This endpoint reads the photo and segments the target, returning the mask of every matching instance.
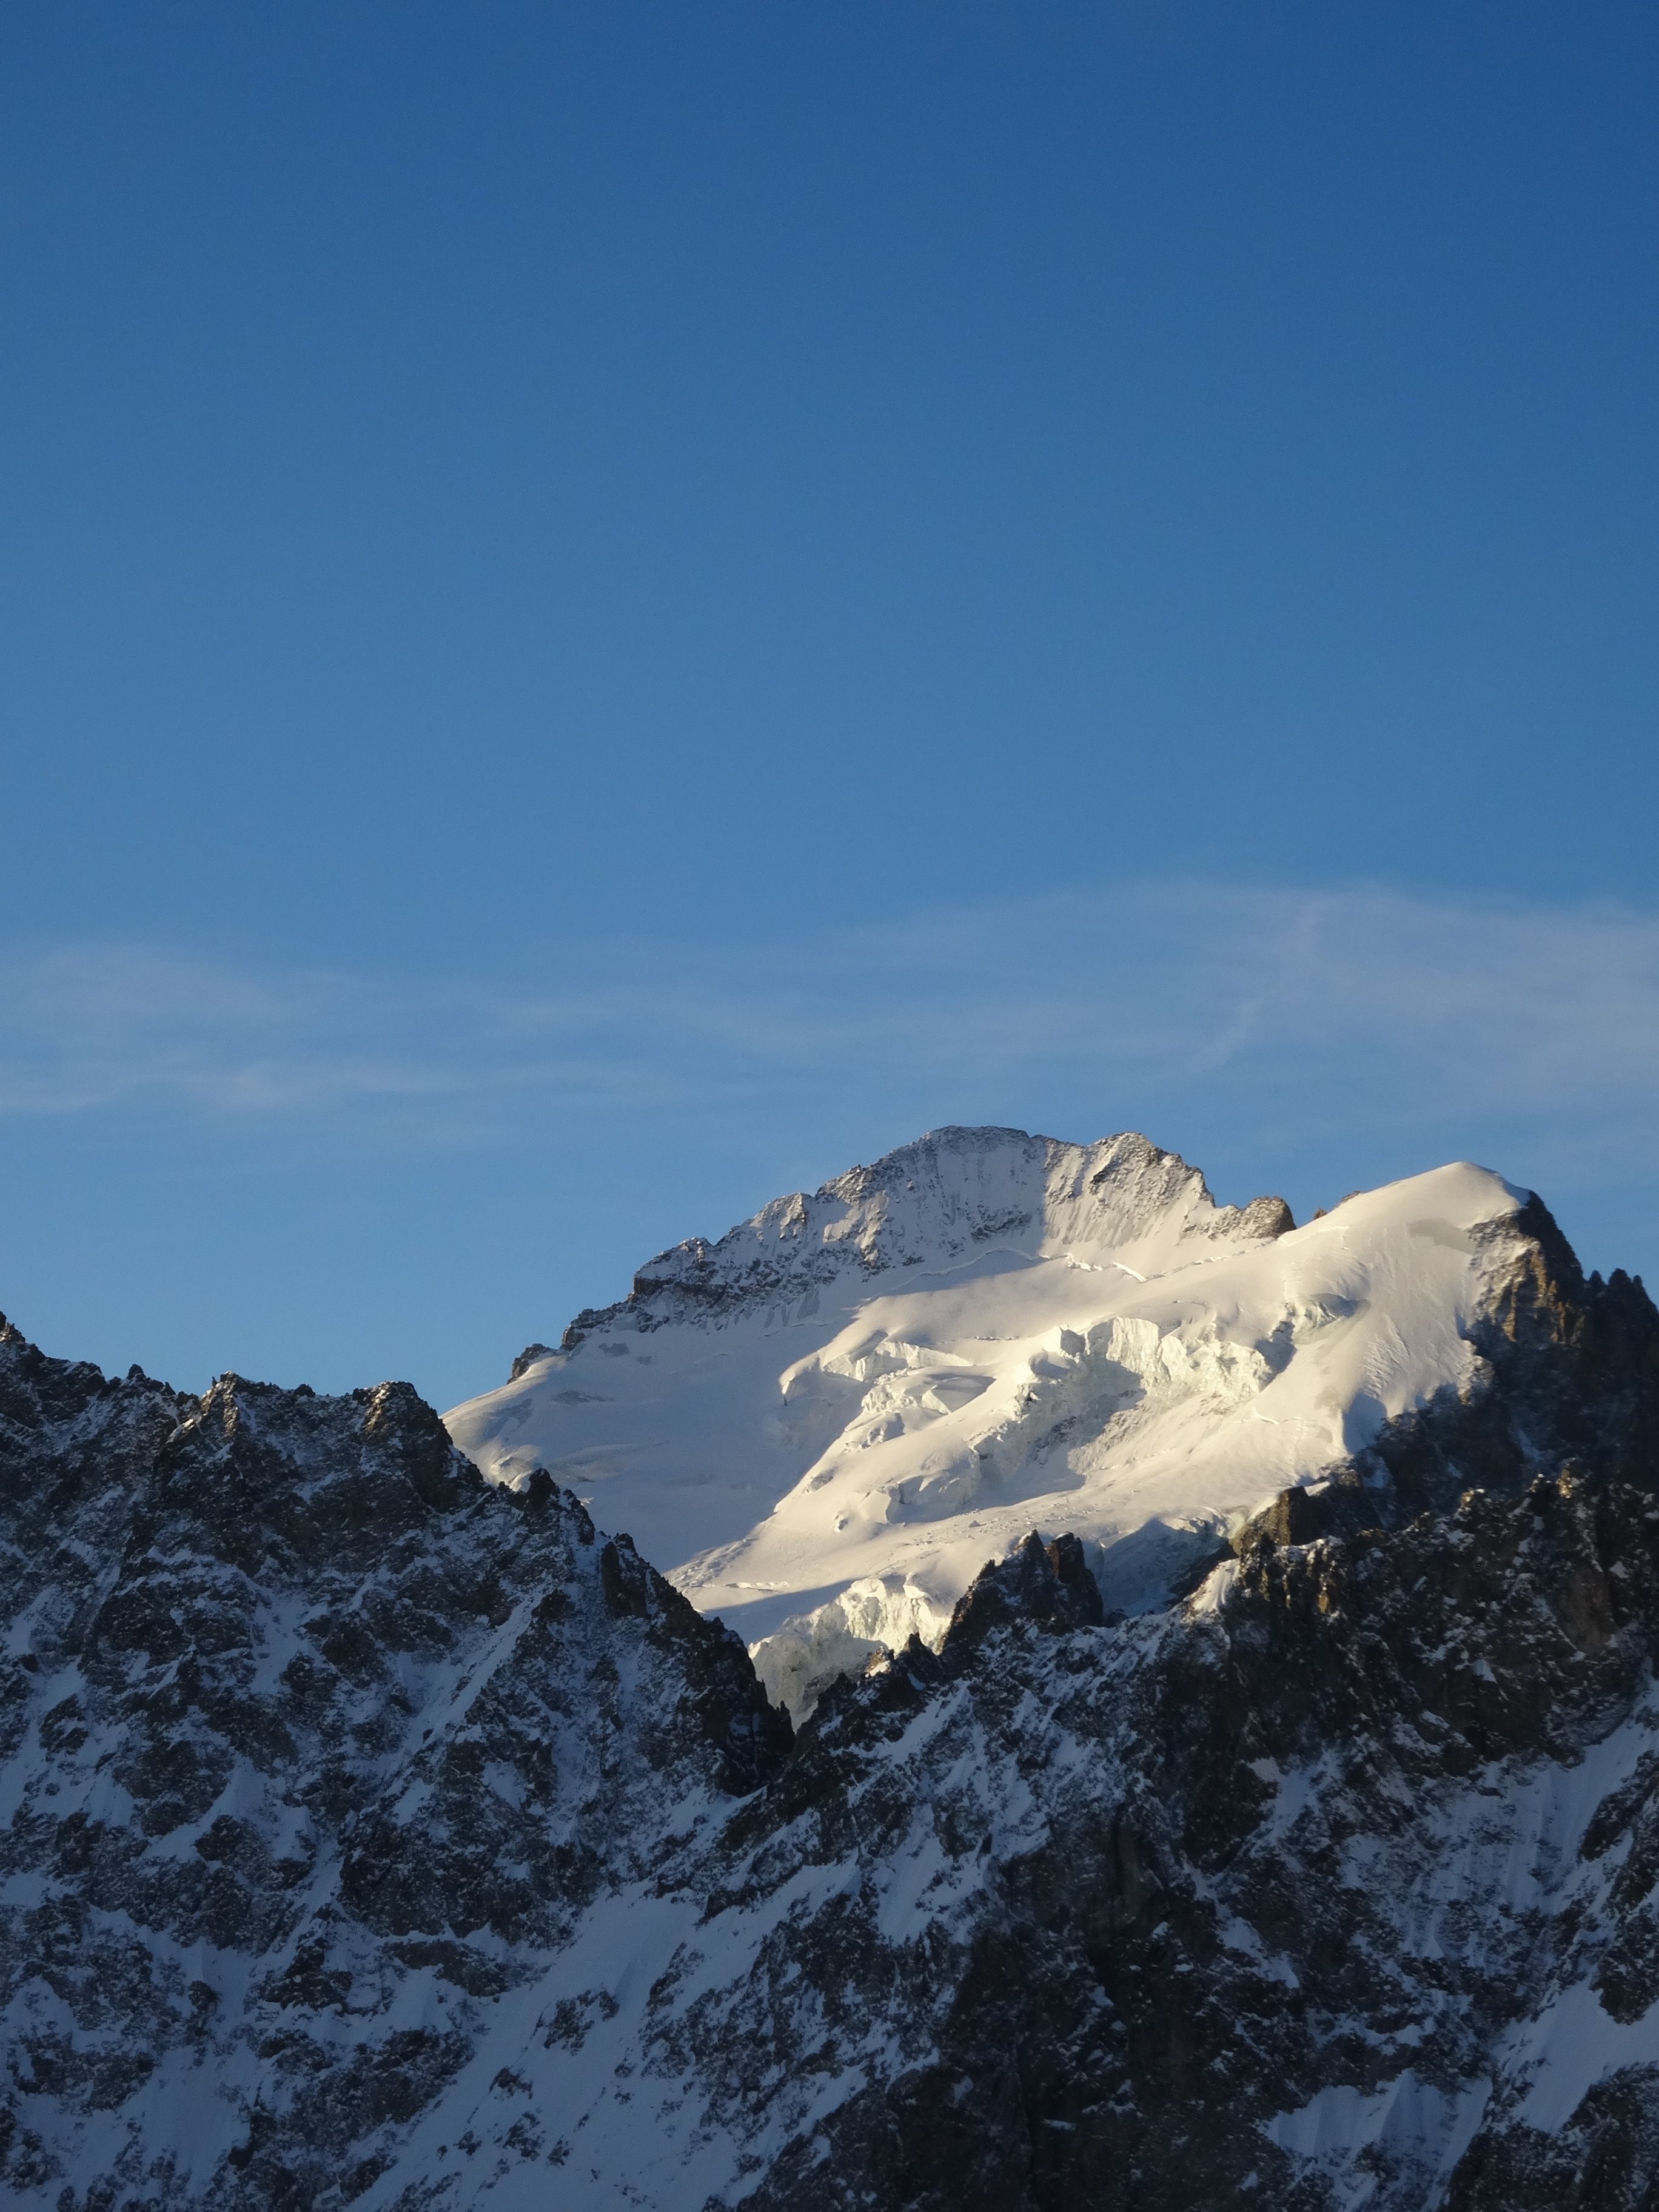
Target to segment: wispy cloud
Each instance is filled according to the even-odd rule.
[[[409,975],[258,970],[154,949],[106,943],[0,953],[0,1115],[95,1115],[142,1109],[228,1121],[330,1122],[368,1114],[410,1128],[491,1127],[551,1108],[665,1111],[884,1087],[898,1099],[1039,1097],[1084,1092],[1166,1100],[1196,1087],[1223,1088],[1241,1119],[1319,1132],[1346,1118],[1404,1128],[1534,1121],[1594,1150],[1618,1146],[1646,1172],[1659,1169],[1659,917],[1630,908],[1488,903],[1364,888],[1319,893],[1163,883],[1018,902],[968,904],[900,924],[756,950],[615,943],[574,948],[548,978],[436,983]]]

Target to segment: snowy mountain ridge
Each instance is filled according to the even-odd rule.
[[[951,1128],[803,1194],[776,1200],[712,1245],[694,1238],[647,1263],[622,1304],[578,1316],[556,1351],[531,1346],[507,1386],[447,1416],[454,1439],[494,1480],[516,1484],[541,1465],[661,1559],[696,1605],[740,1628],[771,1690],[802,1715],[826,1678],[915,1632],[936,1644],[974,1574],[1034,1526],[1080,1536],[1110,1608],[1159,1606],[1243,1519],[1284,1486],[1321,1480],[1437,1393],[1479,1389],[1484,1365],[1473,1341],[1528,1249],[1522,1193],[1482,1169],[1455,1165],[1364,1194],[1298,1230],[1279,1199],[1218,1207],[1197,1170],[1132,1133],[1079,1146],[1011,1130]]]
[[[1000,1344],[1027,1364],[1049,1451],[991,1463],[985,1492],[1030,1468],[1033,1528],[971,1575],[947,1614],[849,1673],[846,1620],[799,1726],[768,1698],[738,1636],[698,1609],[541,1466],[488,1481],[407,1384],[325,1398],[222,1376],[201,1398],[43,1354],[0,1321],[0,2191],[22,2212],[513,2212],[630,2204],[641,2212],[1652,2212],[1659,2161],[1659,1313],[1629,1277],[1586,1278],[1541,1204],[1477,1169],[1447,1169],[1351,1200],[1298,1231],[1218,1234],[1182,1182],[1130,1244],[1043,1249],[1036,1223],[967,1239],[950,1265],[836,1263],[830,1311],[771,1320],[771,1291],[635,1328],[625,1310],[564,1352],[558,1413],[704,1409],[742,1439],[745,1380],[849,1370],[818,1472],[928,1441],[978,1398],[857,1445],[844,1412],[884,1382],[963,1370],[900,1356]],[[1303,1470],[1186,1547],[1183,1595],[1115,1617],[1102,1595],[1109,1547],[1052,1516],[1202,1481],[1261,1431],[1247,1480]],[[1088,1364],[1133,1358],[1139,1396],[1093,1399]],[[952,1516],[880,1524],[935,1543]],[[1054,1398],[1029,1363],[1054,1340]]]
[[[912,1267],[946,1267],[987,1244],[1028,1254],[1116,1252],[1152,1234],[1177,1241],[1185,1236],[1272,1235],[1291,1224],[1282,1200],[1262,1199],[1243,1209],[1215,1205],[1200,1172],[1133,1132],[1080,1146],[1006,1128],[950,1127],[833,1179],[811,1195],[800,1192],[775,1200],[713,1244],[696,1237],[665,1251],[636,1272],[630,1297],[617,1307],[582,1313],[564,1334],[561,1349],[571,1351],[594,1328],[629,1316],[647,1331],[678,1319],[763,1304],[780,1321],[824,1285]]]

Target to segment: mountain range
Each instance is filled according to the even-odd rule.
[[[630,2204],[666,2212],[1272,2208],[1628,2212],[1659,2201],[1659,1317],[1638,1280],[1585,1277],[1539,1199],[1465,1164],[1351,1197],[1298,1229],[1277,1199],[1218,1206],[1194,1169],[1133,1135],[1081,1147],[1006,1130],[946,1130],[645,1266],[626,1299],[526,1350],[503,1388],[440,1418],[403,1383],[328,1398],[221,1376],[202,1397],[46,1356],[0,1323],[0,2168],[10,2202],[57,2212],[319,2212]]]

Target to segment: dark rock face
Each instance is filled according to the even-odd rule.
[[[915,2053],[781,2152],[751,2203],[766,2208],[1141,2206],[1183,2212],[1251,2202],[1321,2208],[1358,2201],[1401,2207],[1644,2203],[1659,2119],[1659,2076],[1650,2033],[1637,2063],[1564,2075],[1565,2132],[1521,2120],[1534,2079],[1500,2059],[1506,2039],[1581,2003],[1633,2025],[1659,2000],[1659,1947],[1644,1905],[1659,1876],[1658,1766],[1650,1672],[1659,1612],[1659,1511],[1628,1490],[1594,1494],[1574,1480],[1540,1480],[1512,1502],[1471,1496],[1447,1522],[1288,1549],[1262,1537],[1217,1575],[1187,1619],[1055,1632],[1012,1606],[989,1635],[968,1600],[931,1666],[896,1662],[807,1723],[792,1766],[727,1829],[769,1876],[854,1849],[866,1872],[866,1914],[837,1908],[789,1936],[801,1980],[885,1986],[887,2011],[912,2027]],[[934,1914],[904,1943],[882,1943],[878,1897],[886,1871],[912,1853],[921,1808],[933,1837]],[[859,1844],[849,1844],[845,1807],[857,1800]]]
[[[537,1341],[532,1341],[512,1362],[509,1376],[509,1381],[517,1381],[539,1360],[551,1356],[553,1348]]]
[[[758,1691],[744,1651],[542,1473],[519,1494],[489,1489],[406,1387],[326,1399],[223,1378],[201,1400],[46,1358],[0,1328],[0,1749],[1,2169],[9,2201],[44,2212],[302,2212],[629,2203],[667,2212],[1206,2212],[1259,2203],[1281,2212],[1638,2211],[1659,2189],[1659,1512],[1653,1455],[1656,1322],[1638,1285],[1587,1281],[1535,1231],[1537,1254],[1487,1328],[1486,1387],[1395,1427],[1323,1492],[1285,1493],[1172,1612],[1109,1621],[1076,1539],[1029,1540],[973,1584],[937,1653],[918,1643],[831,1688],[797,1738]]]
[[[1659,1314],[1640,1281],[1616,1270],[1608,1281],[1584,1274],[1547,1207],[1534,1196],[1516,1216],[1513,1259],[1497,1276],[1492,1309],[1472,1325],[1469,1338],[1483,1364],[1474,1386],[1462,1395],[1446,1389],[1421,1410],[1389,1421],[1372,1447],[1318,1486],[1284,1493],[1254,1525],[1283,1542],[1378,1528],[1400,1528],[1425,1511],[1444,1515],[1470,1487],[1513,1496],[1539,1471],[1571,1465],[1591,1482],[1620,1481],[1659,1495]]]
[[[1102,1624],[1105,1614],[1099,1590],[1085,1563],[1082,1544],[1074,1535],[1064,1534],[1046,1546],[1034,1533],[1004,1563],[989,1562],[955,1607],[945,1646],[953,1657],[980,1645],[994,1630],[1017,1620],[1033,1624],[1053,1633]]]
[[[9,1328],[0,1336],[0,1574],[10,1652],[0,1677],[0,1735],[8,1759],[0,1873],[9,1902],[0,1957],[10,2080],[0,2085],[0,2154],[9,2188],[85,2206],[205,2202],[300,2208],[356,2197],[382,2169],[394,2136],[473,2058],[490,2006],[565,1943],[582,1911],[622,1881],[661,1878],[734,1791],[774,1772],[791,1741],[787,1719],[767,1705],[738,1639],[699,1616],[626,1545],[601,1543],[582,1507],[544,1477],[520,1497],[487,1486],[406,1384],[327,1399],[222,1378],[201,1401],[43,1358]]]

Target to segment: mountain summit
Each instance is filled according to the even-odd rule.
[[[1378,1443],[1424,1408],[1468,1404],[1490,1385],[1492,1337],[1555,1231],[1534,1199],[1481,1168],[1456,1164],[1359,1195],[1297,1230],[1281,1200],[1218,1206],[1198,1170],[1133,1133],[1082,1146],[1001,1128],[948,1128],[805,1194],[777,1200],[713,1244],[694,1238],[647,1262],[621,1304],[577,1316],[556,1350],[531,1346],[506,1386],[447,1415],[454,1441],[494,1480],[514,1486],[542,1465],[611,1526],[626,1526],[697,1605],[740,1629],[771,1689],[802,1714],[827,1678],[915,1632],[934,1644],[974,1575],[1033,1528],[1079,1536],[1109,1609],[1131,1613],[1165,1603],[1270,1497],[1371,1462],[1364,1480],[1382,1482]]]

